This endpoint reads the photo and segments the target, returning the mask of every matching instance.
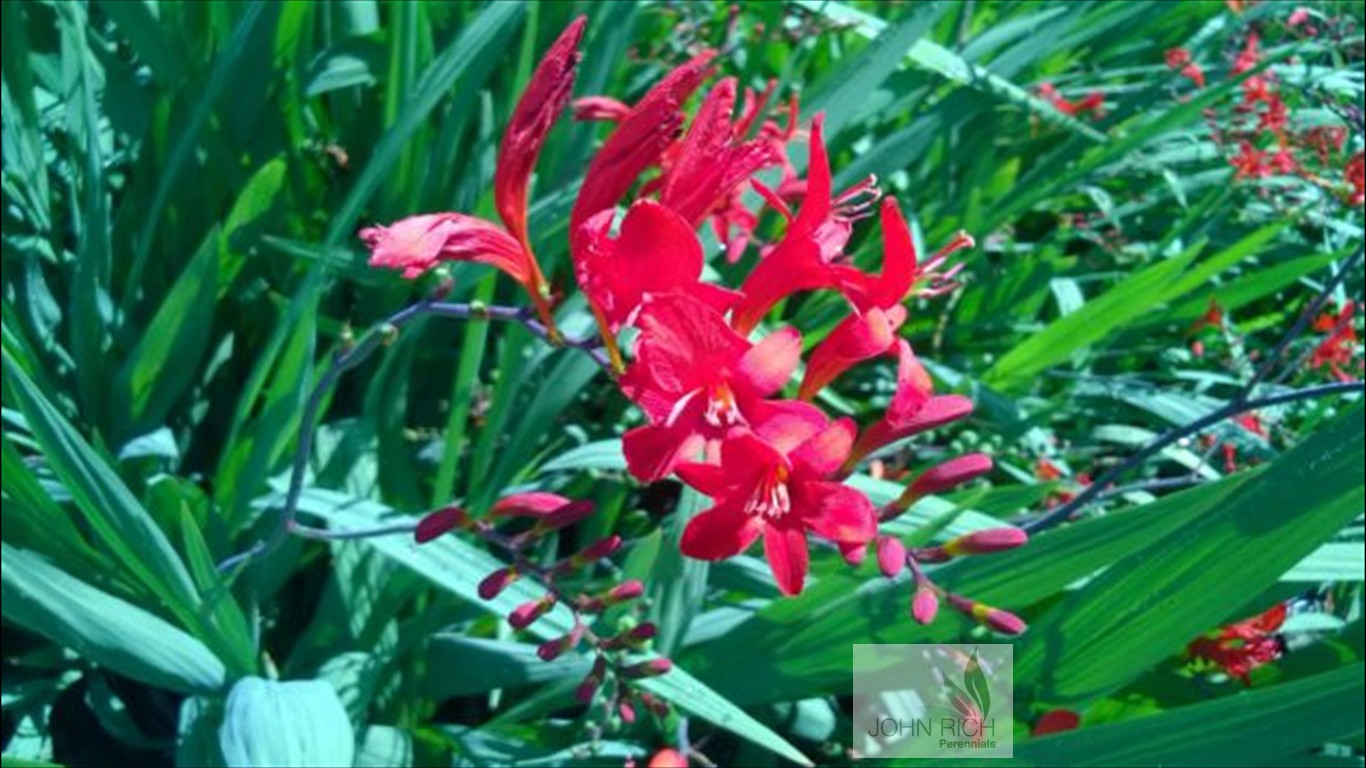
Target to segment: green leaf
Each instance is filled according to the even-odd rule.
[[[813,764],[803,753],[743,710],[675,665],[668,674],[642,681],[641,687],[671,702],[680,708],[746,739],[800,765],[809,766]]]
[[[709,565],[706,561],[685,557],[680,550],[680,542],[687,523],[711,504],[708,498],[685,484],[682,489],[675,511],[664,524],[662,545],[647,582],[652,600],[652,616],[660,629],[654,645],[662,655],[670,656],[679,647],[691,624],[693,618],[702,612],[708,579]]]
[[[176,281],[120,370],[114,382],[114,398],[127,406],[113,415],[120,422],[119,435],[124,436],[142,434],[163,423],[178,399],[197,376],[211,339],[215,302],[218,296],[219,230],[215,227],[206,237],[197,252]]]
[[[1157,765],[1298,765],[1286,757],[1321,746],[1324,742],[1361,733],[1366,674],[1360,662],[1327,673],[1119,723],[1088,727],[1039,739],[1015,747],[1015,758],[1027,764],[1089,766]]]
[[[142,585],[167,603],[187,625],[197,610],[199,597],[191,577],[174,548],[161,530],[112,468],[57,411],[8,355],[3,361],[7,393],[16,400],[55,474],[85,517],[98,539]]]
[[[536,686],[543,687],[558,681],[582,679],[589,671],[592,663],[584,656],[564,655],[552,662],[544,662],[536,653],[537,647],[531,644],[499,641],[438,632],[430,638],[425,658],[432,668],[442,670],[441,674],[424,676],[421,683],[423,694],[439,700],[474,694],[484,694],[497,689]]]
[[[1117,563],[1036,622],[1015,664],[1017,679],[1037,681],[1039,698],[1066,703],[1085,701],[1107,693],[1184,646],[1192,638],[1227,621],[1312,551],[1359,515],[1366,496],[1366,445],[1361,428],[1362,407],[1357,406],[1292,450],[1187,525],[1152,541],[1141,551]]]
[[[186,694],[215,692],[225,684],[225,666],[203,644],[162,619],[65,573],[34,552],[17,549],[6,542],[0,545],[3,556],[3,602],[3,618],[68,648],[92,661],[147,684]]]
[[[249,676],[237,682],[228,696],[223,723],[219,731],[219,742],[227,767],[278,766],[282,768],[316,766],[352,766],[355,753],[355,733],[335,690],[328,683],[316,680],[281,682]]]

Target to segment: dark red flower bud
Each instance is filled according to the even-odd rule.
[[[414,532],[416,542],[420,544],[428,542],[454,529],[467,527],[469,520],[468,516],[462,508],[450,506],[432,512],[423,517],[418,523]]]
[[[517,580],[519,575],[514,567],[509,566],[497,570],[491,573],[482,580],[478,587],[478,593],[483,600],[491,600],[498,596],[504,589]]]

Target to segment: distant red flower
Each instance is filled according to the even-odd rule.
[[[780,590],[789,596],[800,593],[809,566],[807,531],[839,544],[864,546],[877,534],[876,510],[862,493],[831,478],[841,470],[852,445],[856,429],[849,419],[830,422],[816,407],[794,402],[750,431],[736,433],[722,443],[720,464],[683,464],[677,469],[685,482],[715,500],[715,506],[694,517],[684,530],[680,548],[686,556],[714,561],[740,554],[762,535],[765,552]]]
[[[1205,313],[1201,315],[1191,327],[1187,333],[1195,333],[1205,328],[1210,328],[1218,330],[1223,328],[1224,320],[1224,311],[1222,307],[1214,297],[1210,297]]]
[[[505,228],[488,221],[460,213],[440,213],[411,216],[388,226],[367,227],[358,234],[371,250],[371,265],[402,270],[404,277],[416,277],[442,261],[470,261],[490,265],[505,272],[526,289],[545,323],[551,325],[548,286],[531,249],[527,229],[528,190],[533,169],[548,134],[571,96],[579,54],[577,49],[587,18],[581,16],[572,22],[544,55],[515,107],[500,146],[494,183],[495,205]]]
[[[1081,718],[1076,712],[1065,709],[1053,709],[1040,716],[1036,722],[1031,732],[1033,736],[1041,736],[1053,733],[1074,730],[1080,726]]]
[[[1232,677],[1240,679],[1245,685],[1250,684],[1249,673],[1254,669],[1280,657],[1283,649],[1282,642],[1276,634],[1285,621],[1287,610],[1284,604],[1278,604],[1265,612],[1255,617],[1230,625],[1192,641],[1187,650],[1190,657],[1216,666]]]
[[[623,446],[630,471],[641,480],[652,481],[668,475],[679,461],[689,459],[709,442],[723,439],[735,428],[748,427],[782,405],[761,403],[784,386],[800,361],[801,335],[794,329],[783,329],[753,345],[730,329],[719,312],[695,298],[684,295],[670,295],[648,302],[637,323],[641,330],[635,361],[620,379],[621,388],[646,412],[651,424],[627,432]]]
[[[1360,352],[1360,346],[1354,322],[1356,307],[1355,302],[1347,301],[1336,314],[1324,314],[1317,318],[1313,328],[1318,332],[1326,334],[1313,351],[1309,364],[1314,369],[1328,367],[1334,378],[1346,382],[1356,380],[1348,369],[1354,359]]]
[[[1267,158],[1267,152],[1257,148],[1247,141],[1243,141],[1240,145],[1240,151],[1229,160],[1235,169],[1234,179],[1255,179],[1266,178],[1272,174],[1272,170]]]
[[[1178,71],[1180,75],[1187,78],[1198,88],[1204,88],[1206,84],[1205,74],[1200,65],[1194,62],[1190,52],[1183,48],[1172,48],[1165,52],[1165,58],[1168,68]]]
[[[1359,206],[1366,202],[1366,153],[1358,152],[1348,160],[1344,170],[1344,179],[1351,188],[1349,199],[1349,205]]]
[[[1104,100],[1104,95],[1096,90],[1077,100],[1072,100],[1062,95],[1060,91],[1052,83],[1044,83],[1036,88],[1036,95],[1064,114],[1073,117],[1079,117],[1090,112],[1095,117],[1103,116]]]

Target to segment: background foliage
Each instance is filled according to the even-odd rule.
[[[540,662],[474,594],[495,560],[453,536],[417,550],[406,537],[324,544],[293,540],[261,566],[222,576],[214,566],[269,530],[307,393],[332,350],[427,289],[366,267],[356,227],[431,209],[491,213],[492,163],[502,124],[541,50],[576,12],[591,18],[577,93],[632,98],[700,43],[723,48],[721,67],[747,85],[800,92],[804,115],[823,109],[839,185],[878,170],[931,244],[962,228],[978,236],[959,293],[915,306],[906,332],[945,390],[972,395],[978,414],[936,442],[995,454],[999,470],[973,490],[921,502],[908,517],[926,535],[1028,520],[1167,429],[1193,421],[1236,398],[1259,360],[1339,270],[1333,301],[1360,300],[1361,209],[1298,177],[1230,182],[1229,149],[1212,142],[1203,110],[1237,95],[1227,67],[1248,24],[1281,25],[1294,5],[1151,2],[828,3],[393,3],[24,2],[3,6],[4,764],[558,764],[642,759],[680,733],[721,765],[838,762],[847,757],[850,643],[958,640],[979,631],[954,615],[924,629],[908,620],[907,589],[818,556],[807,593],[784,601],[751,557],[710,565],[682,561],[672,542],[700,501],[669,482],[641,488],[623,474],[618,436],[640,419],[585,355],[547,349],[520,327],[424,319],[346,377],[327,405],[301,513],[341,529],[466,498],[476,507],[515,485],[595,499],[601,511],[564,536],[566,551],[615,530],[632,541],[620,569],[645,580],[675,672],[650,683],[674,714],[609,726],[594,746],[571,698],[585,661]],[[1023,614],[1033,628],[1017,641],[1018,761],[1042,764],[1362,764],[1363,419],[1357,395],[1262,410],[1258,428],[1230,421],[1168,448],[1077,522],[1039,535],[1017,552],[946,566],[938,581]],[[1351,124],[1359,152],[1363,53],[1360,3],[1315,3],[1314,13],[1355,22],[1344,37],[1275,37],[1265,51],[1304,125]],[[598,128],[564,120],[539,165],[531,231],[553,281],[572,294],[563,224]],[[1283,658],[1254,671],[1250,686],[1189,668],[1181,653],[1194,636],[1290,600]],[[887,402],[894,372],[873,366],[823,405],[855,417]],[[516,286],[464,265],[454,270],[457,300],[516,300]],[[892,497],[901,459],[932,460],[943,449],[917,443],[857,480],[874,496]],[[1211,86],[1192,97],[1163,59],[1176,46],[1205,62]],[[1035,95],[1044,82],[1073,97],[1102,92],[1104,114],[1066,116]],[[1030,740],[1032,718],[1059,706],[1081,714],[1082,729]],[[834,325],[835,300],[818,296],[783,308],[809,328]],[[1259,389],[1264,395],[1325,380],[1326,373],[1297,364]],[[1194,328],[1213,298],[1226,314],[1218,328]],[[561,310],[568,328],[588,328],[580,299]],[[1317,342],[1311,331],[1292,343],[1287,360],[1303,360]],[[876,260],[876,236],[860,229],[858,258]]]

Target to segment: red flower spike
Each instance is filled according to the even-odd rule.
[[[693,226],[669,208],[650,200],[640,200],[632,205],[622,222],[618,238],[609,235],[614,211],[608,210],[594,216],[584,225],[575,265],[577,278],[591,304],[600,312],[612,333],[631,322],[648,297],[676,293],[692,294],[721,312],[736,299],[736,294],[712,284],[699,281],[704,262],[704,255]]]
[[[1024,545],[1028,540],[1028,535],[1024,530],[1017,528],[997,528],[977,531],[954,538],[942,545],[941,549],[948,555],[952,557],[987,554],[1008,550]]]
[[[452,530],[467,526],[470,521],[468,516],[462,508],[452,506],[443,508],[430,513],[423,517],[417,524],[414,534],[416,542],[420,544],[429,542]]]
[[[775,409],[786,407],[762,400],[780,390],[800,362],[801,335],[793,329],[783,329],[752,345],[729,328],[719,312],[691,296],[673,295],[650,301],[637,320],[641,331],[635,362],[619,380],[623,391],[644,410],[651,424],[627,432],[622,446],[631,474],[644,481],[655,481],[669,474],[679,462],[693,457],[709,442],[722,439],[735,428],[749,426]]]
[[[1074,730],[1080,726],[1081,718],[1076,712],[1065,709],[1054,709],[1040,716],[1031,732],[1032,736],[1041,736],[1049,734]]]
[[[876,535],[876,513],[871,503],[858,491],[828,479],[840,470],[853,441],[855,428],[848,419],[830,423],[816,408],[808,406],[772,418],[751,432],[738,433],[721,444],[721,465],[683,465],[679,471],[684,480],[715,500],[715,506],[692,519],[685,528],[680,547],[686,556],[715,561],[741,553],[762,535],[765,552],[780,590],[791,596],[801,591],[808,568],[807,530],[839,544],[863,546]]]
[[[932,624],[938,612],[939,602],[938,597],[933,587],[927,584],[920,584],[915,589],[912,600],[912,617],[918,624],[927,625]]]
[[[689,763],[685,755],[675,749],[669,748],[665,748],[660,750],[653,755],[647,765],[647,768],[688,768]]]
[[[877,556],[879,568],[883,575],[888,578],[895,578],[906,566],[906,548],[899,539],[889,536],[879,536],[876,541],[877,545]]]
[[[728,202],[732,191],[760,169],[776,160],[772,147],[760,141],[743,141],[743,134],[739,126],[731,122],[736,96],[735,78],[725,78],[712,88],[700,107],[663,177],[660,201],[677,213],[694,228],[721,203]]]
[[[578,16],[561,34],[548,50],[533,73],[512,114],[499,149],[495,174],[495,205],[510,234],[531,252],[527,230],[528,190],[533,170],[548,134],[571,97],[580,54],[577,49],[587,21],[586,16]]]
[[[480,582],[477,590],[481,598],[485,600],[491,600],[496,597],[519,577],[517,570],[510,566],[493,571]]]
[[[1360,206],[1366,203],[1366,153],[1358,152],[1350,158],[1344,167],[1344,179],[1351,188],[1348,199],[1349,205]]]

